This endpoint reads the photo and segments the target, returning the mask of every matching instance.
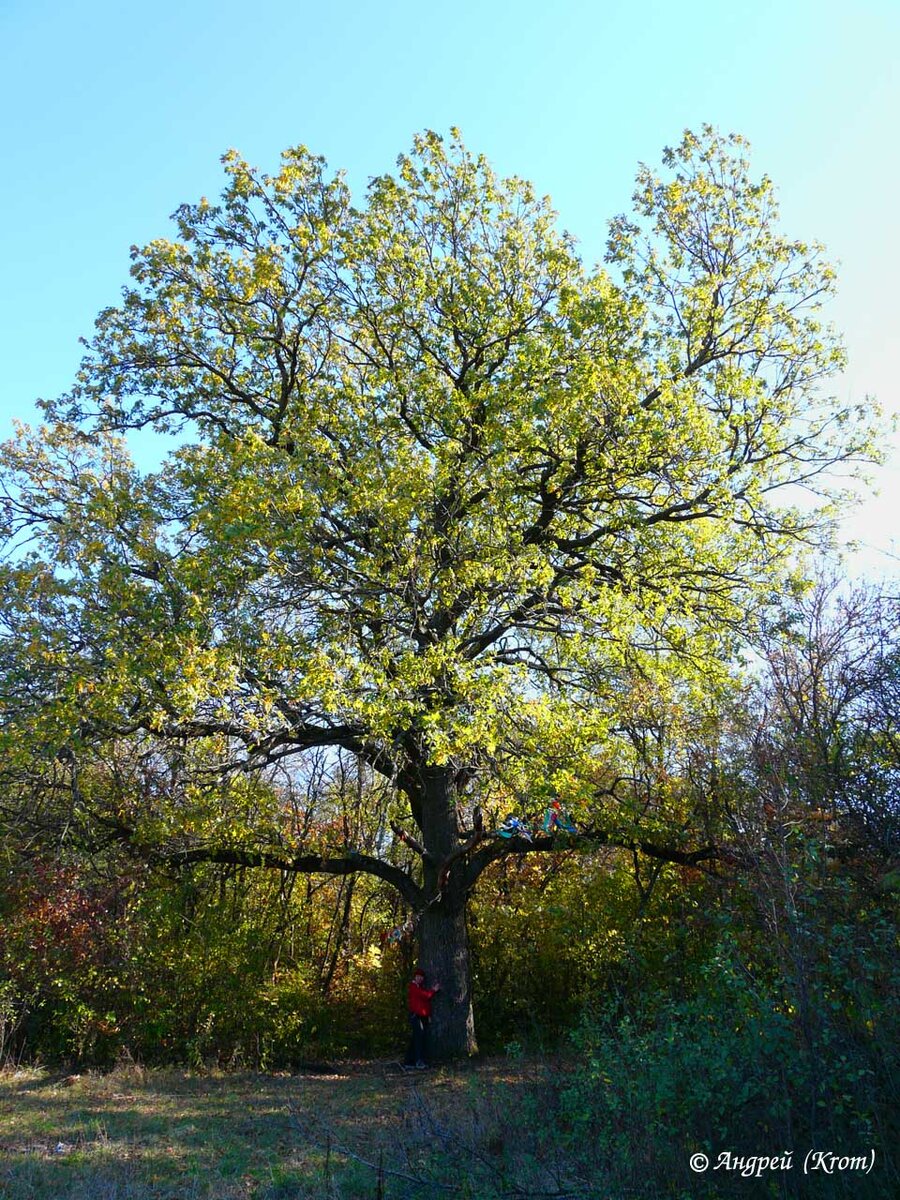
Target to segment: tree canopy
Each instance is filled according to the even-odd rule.
[[[501,179],[453,135],[423,134],[355,207],[344,179],[302,146],[285,153],[277,175],[263,175],[229,152],[222,201],[183,205],[175,214],[177,237],[132,250],[131,285],[98,319],[73,391],[46,406],[48,424],[5,446],[2,689],[3,759],[8,775],[71,781],[88,750],[129,743],[135,768],[101,817],[124,838],[175,855],[293,864],[295,870],[370,871],[396,885],[410,904],[458,916],[480,870],[498,854],[553,848],[555,839],[489,838],[500,813],[535,815],[550,796],[564,802],[583,829],[625,840],[639,835],[611,785],[610,745],[635,675],[712,674],[774,595],[792,586],[795,547],[821,535],[826,509],[797,503],[798,487],[826,494],[828,469],[871,453],[871,430],[821,386],[843,361],[839,343],[819,315],[835,279],[818,246],[782,236],[771,181],[751,177],[742,140],[705,129],[665,153],[662,173],[640,169],[633,217],[611,221],[606,266],[587,268],[547,200],[521,179]],[[301,775],[304,756],[324,748],[352,755],[388,784],[418,828],[421,876],[393,860],[389,834],[355,846],[344,829],[287,820],[283,796]],[[147,428],[172,435],[172,449],[158,471],[133,467],[122,435]],[[422,947],[438,970],[465,975],[457,925],[455,959]],[[91,806],[89,777],[83,774],[79,802]],[[488,815],[480,829],[470,809],[477,802]]]

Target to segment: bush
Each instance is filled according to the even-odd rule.
[[[405,1039],[402,993],[404,962],[369,945],[329,943],[334,898],[323,887],[312,902],[303,890],[281,892],[277,877],[227,877],[203,869],[171,879],[117,863],[106,879],[96,863],[61,864],[49,862],[10,866],[0,880],[0,908],[5,933],[0,948],[0,1061],[20,1059],[105,1067],[124,1054],[149,1064],[184,1063],[196,1066],[291,1067],[310,1060],[397,1051]],[[335,962],[325,984],[324,961],[328,945]]]
[[[586,1146],[608,1164],[610,1176],[637,1194],[733,1195],[736,1175],[726,1172],[699,1178],[688,1167],[690,1155],[702,1150],[714,1163],[724,1150],[740,1156],[794,1154],[794,1171],[774,1174],[773,1195],[802,1196],[802,1159],[808,1149],[827,1147],[841,1154],[864,1155],[876,1148],[878,1171],[849,1182],[826,1176],[816,1196],[884,1196],[899,1177],[893,1148],[900,1143],[896,1089],[900,1055],[896,1015],[880,999],[881,986],[900,984],[895,957],[883,955],[886,923],[879,914],[868,922],[869,942],[833,944],[830,962],[815,964],[804,983],[819,1017],[813,1041],[799,1016],[795,979],[753,976],[742,961],[734,939],[726,933],[701,975],[696,994],[687,999],[646,993],[640,1000],[601,1006],[586,1015],[573,1040],[580,1060],[561,1097],[561,1121],[576,1155]],[[866,992],[859,987],[860,956],[875,987]],[[851,952],[855,970],[842,971]]]

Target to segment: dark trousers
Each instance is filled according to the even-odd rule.
[[[411,1030],[411,1035],[405,1061],[407,1065],[414,1065],[419,1062],[425,1062],[427,1051],[427,1038],[429,1019],[410,1013],[409,1018]]]

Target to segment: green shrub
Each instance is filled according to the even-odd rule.
[[[689,1156],[701,1150],[715,1163],[722,1151],[744,1156],[795,1153],[794,1172],[773,1175],[772,1195],[802,1195],[802,1159],[807,1149],[828,1147],[841,1154],[861,1155],[876,1147],[879,1169],[873,1176],[853,1180],[853,1196],[884,1196],[897,1180],[898,1164],[891,1155],[900,1138],[895,1080],[900,1063],[895,1015],[880,1002],[880,987],[897,974],[896,959],[883,956],[885,925],[880,917],[869,923],[869,944],[858,936],[853,947],[837,939],[828,962],[812,963],[804,985],[819,1016],[812,1042],[797,1009],[796,979],[753,976],[742,961],[733,938],[726,934],[701,974],[696,993],[686,999],[648,992],[642,998],[593,1008],[573,1038],[579,1061],[561,1096],[561,1120],[575,1154],[586,1145],[607,1162],[611,1175],[639,1195],[657,1195],[647,1188],[682,1189],[689,1195],[734,1195],[735,1177],[724,1172],[699,1179],[688,1169]],[[842,1195],[846,1181],[824,1180],[819,1196]],[[878,986],[864,995],[859,986],[861,973]]]

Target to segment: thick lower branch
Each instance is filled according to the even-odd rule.
[[[402,869],[367,855],[350,850],[346,855],[335,857],[313,854],[291,856],[271,851],[209,846],[169,852],[153,851],[148,855],[154,862],[178,866],[199,863],[209,863],[278,870],[287,873],[345,875],[364,873],[375,876],[394,886],[411,906],[419,908],[424,904],[424,894],[420,886]]]
[[[594,846],[605,846],[639,852],[648,857],[666,862],[703,869],[704,864],[711,862],[727,862],[733,865],[742,859],[737,852],[724,847],[708,845],[693,851],[689,851],[644,840],[623,837],[603,830],[586,830],[577,834],[539,836],[529,840],[523,837],[496,838],[470,857],[466,866],[464,888],[469,891],[486,867],[492,862],[512,854],[524,854],[540,852],[559,852],[566,849],[589,849]]]

